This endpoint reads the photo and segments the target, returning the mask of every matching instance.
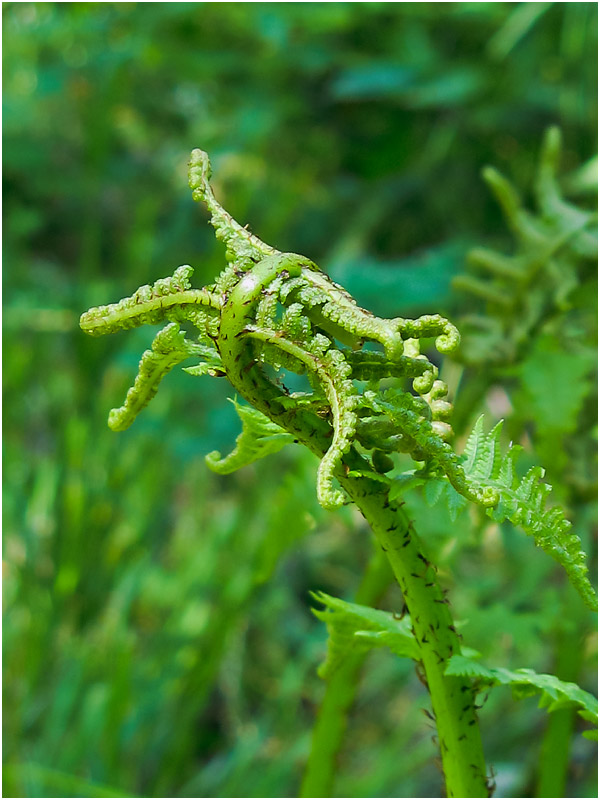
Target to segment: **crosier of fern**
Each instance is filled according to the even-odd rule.
[[[450,353],[459,346],[459,334],[452,324],[435,313],[415,319],[382,319],[357,306],[353,298],[305,256],[277,251],[236,222],[217,202],[210,187],[210,162],[203,150],[192,151],[189,176],[193,197],[208,206],[217,238],[225,243],[227,265],[212,286],[191,288],[192,267],[180,266],[171,277],[141,288],[116,304],[91,309],[80,318],[83,331],[95,336],[148,324],[164,324],[141,361],[138,375],[122,407],[111,412],[108,425],[115,430],[125,430],[154,395],[163,376],[177,364],[193,357],[197,362],[185,370],[192,375],[225,376],[248,405],[236,405],[244,426],[232,455],[209,454],[207,464],[218,472],[227,473],[293,442],[300,442],[318,456],[317,493],[320,504],[329,510],[353,501],[369,522],[399,584],[409,613],[384,637],[377,627],[387,615],[358,605],[352,618],[365,624],[348,628],[353,648],[386,644],[401,656],[415,659],[431,697],[447,791],[449,797],[481,797],[487,794],[486,771],[475,704],[479,683],[448,668],[462,651],[447,599],[412,523],[403,508],[402,491],[410,483],[421,482],[486,508],[496,519],[511,519],[562,565],[588,605],[597,605],[579,543],[560,510],[544,507],[548,488],[540,482],[542,471],[532,470],[519,482],[513,469],[516,447],[503,457],[498,446],[499,428],[486,435],[478,424],[462,456],[449,445],[451,406],[434,364],[421,351],[422,343],[432,340],[440,353]],[[416,463],[412,473],[390,479],[394,453],[408,453]],[[310,391],[290,392],[283,383],[286,372],[305,376]],[[330,607],[324,618],[333,630],[341,612]]]

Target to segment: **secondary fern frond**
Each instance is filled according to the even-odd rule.
[[[344,661],[350,652],[366,651],[374,647],[387,647],[398,656],[419,660],[419,649],[411,628],[411,620],[407,615],[397,619],[393,614],[336,598],[322,592],[313,592],[312,597],[324,606],[323,610],[313,609],[313,614],[326,624],[329,635],[326,661],[319,667],[319,675],[326,680]]]
[[[464,450],[462,468],[468,480],[477,484],[482,490],[488,488],[496,491],[499,499],[495,507],[487,509],[487,515],[498,522],[509,521],[534,538],[534,542],[563,566],[572,584],[591,608],[597,609],[597,597],[587,575],[586,557],[581,547],[581,539],[571,531],[572,526],[559,507],[546,508],[546,500],[553,487],[543,482],[544,470],[540,467],[532,467],[521,480],[515,471],[515,461],[521,449],[519,446],[510,446],[505,454],[501,454],[500,440],[501,422],[486,434],[483,427],[483,417],[479,417],[471,433]]]
[[[113,431],[124,431],[130,426],[143,408],[147,405],[157,392],[159,383],[172,368],[185,359],[205,353],[206,348],[199,344],[186,339],[184,331],[180,331],[178,323],[170,323],[155,336],[150,350],[145,351],[140,362],[137,376],[133,385],[128,391],[124,405],[110,412],[108,424]]]
[[[502,364],[514,362],[526,347],[533,331],[554,312],[568,307],[570,294],[587,271],[594,270],[598,249],[596,212],[579,207],[563,197],[557,176],[560,159],[561,135],[557,127],[548,130],[543,141],[535,187],[536,212],[532,213],[525,208],[514,186],[494,168],[488,166],[483,172],[484,179],[497,199],[515,239],[514,254],[507,255],[485,248],[471,250],[468,257],[470,272],[456,277],[452,285],[486,302],[485,314],[470,315],[463,320],[464,338],[461,355],[469,364]]]
[[[539,707],[551,712],[569,706],[574,706],[582,718],[594,725],[596,729],[583,732],[586,738],[597,739],[598,711],[598,701],[593,695],[583,690],[575,683],[563,681],[552,675],[537,673],[529,669],[521,669],[511,670],[503,668],[487,668],[475,660],[464,655],[454,655],[449,661],[445,675],[461,676],[476,679],[480,687],[492,687],[502,685],[510,685],[517,699],[540,694]]]
[[[233,398],[232,402],[238,415],[242,422],[242,432],[237,436],[235,449],[223,458],[218,451],[213,451],[205,456],[206,463],[212,471],[222,475],[229,474],[268,455],[279,452],[285,445],[294,442],[294,437],[284,431],[259,411],[250,406],[242,405]]]

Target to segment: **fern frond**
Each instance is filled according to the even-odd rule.
[[[233,403],[236,411],[242,422],[242,432],[237,436],[235,449],[229,454],[223,458],[217,450],[205,455],[205,460],[209,468],[219,474],[229,474],[255,461],[281,450],[285,445],[294,442],[294,437],[290,434],[286,433],[278,426],[257,410],[250,406],[241,405],[234,398]]]
[[[319,669],[319,676],[327,680],[344,661],[349,653],[355,653],[361,650],[366,651],[374,647],[387,647],[398,656],[419,660],[419,649],[411,628],[411,619],[406,615],[399,620],[393,614],[342,600],[320,592],[313,592],[312,597],[324,606],[324,610],[313,609],[314,616],[325,622],[329,634],[327,656],[325,661]]]
[[[362,401],[364,405],[379,413],[385,413],[403,435],[398,449],[409,452],[415,460],[428,462],[433,469],[442,471],[459,494],[474,502],[487,506],[494,505],[498,502],[497,492],[490,486],[484,485],[470,478],[461,464],[461,459],[440,433],[438,426],[446,427],[446,423],[429,419],[432,415],[432,411],[424,399],[415,397],[406,392],[388,389],[379,393],[365,391]]]
[[[333,427],[333,437],[331,445],[321,460],[317,475],[317,493],[321,504],[326,508],[334,508],[345,502],[345,496],[343,492],[332,487],[334,474],[340,465],[343,456],[351,448],[356,432],[357,416],[355,412],[358,397],[350,379],[351,369],[340,352],[336,350],[330,350],[323,356],[324,368],[319,364],[317,372],[331,407]]]
[[[124,431],[131,425],[137,416],[156,394],[160,382],[169,371],[180,362],[192,356],[203,354],[207,350],[203,346],[185,339],[185,333],[180,331],[178,323],[170,323],[155,336],[151,348],[145,351],[140,362],[137,375],[134,384],[128,391],[125,402],[120,408],[111,410],[108,421],[109,427],[114,431]]]
[[[324,337],[315,337],[312,348],[306,351],[301,346],[282,337],[249,326],[246,330],[248,336],[262,342],[277,345],[280,350],[300,360],[318,377],[330,408],[333,431],[333,437],[330,446],[321,459],[317,475],[317,493],[319,501],[324,508],[333,509],[345,503],[345,493],[333,487],[333,478],[343,456],[351,448],[356,432],[357,417],[355,411],[359,398],[351,380],[351,368],[340,351],[328,349],[321,354],[320,342],[329,349],[331,342]],[[310,351],[316,348],[317,354]]]
[[[218,295],[206,288],[200,289],[192,289],[189,279],[193,273],[193,268],[187,264],[177,268],[171,277],[157,280],[152,286],[148,285],[141,286],[132,296],[124,298],[117,303],[91,308],[80,317],[80,327],[89,335],[98,336],[149,324],[155,324],[168,320],[179,322],[187,318],[192,319],[200,330],[205,326],[207,317],[221,308],[222,300]],[[192,317],[189,311],[195,307],[195,313]]]
[[[359,350],[347,352],[346,358],[352,367],[353,379],[367,381],[378,380],[388,377],[416,377],[421,376],[426,372],[431,369],[431,365],[428,361],[404,356],[400,356],[391,361],[382,353],[375,351],[364,351]]]
[[[191,154],[188,173],[188,180],[194,200],[203,202],[211,213],[211,223],[214,228],[216,237],[225,243],[227,248],[226,255],[228,261],[235,262],[243,269],[249,269],[260,259],[279,252],[264,242],[235,220],[231,216],[217,201],[210,185],[210,181],[212,170],[208,155],[200,149],[194,149]]]
[[[445,673],[447,675],[475,678],[480,685],[492,687],[500,685],[510,685],[517,699],[540,694],[539,707],[551,712],[567,706],[574,706],[583,718],[597,727],[598,721],[598,701],[593,695],[583,690],[575,683],[563,681],[552,675],[537,673],[529,669],[521,669],[511,670],[503,668],[487,668],[475,660],[464,655],[453,655],[449,661]],[[586,738],[597,738],[597,730],[585,731]]]
[[[591,608],[597,609],[597,597],[587,575],[586,556],[582,549],[579,537],[571,532],[571,524],[564,516],[563,510],[557,507],[546,509],[546,501],[552,486],[543,482],[544,470],[540,467],[532,467],[520,481],[515,471],[515,460],[521,448],[512,445],[502,457],[499,442],[502,422],[485,434],[483,427],[483,418],[479,417],[471,433],[464,450],[462,467],[468,480],[477,484],[481,490],[488,488],[497,491],[499,501],[495,507],[487,509],[487,514],[497,522],[509,521],[534,538],[534,542],[563,566],[572,584]]]

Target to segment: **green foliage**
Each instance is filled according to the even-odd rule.
[[[542,480],[545,473],[542,467],[531,467],[523,478],[519,478],[515,468],[515,462],[522,448],[511,444],[503,456],[500,441],[502,421],[486,434],[484,430],[484,417],[480,416],[469,436],[459,466],[454,468],[465,475],[466,481],[453,481],[450,487],[438,479],[408,475],[408,486],[424,483],[424,494],[428,503],[445,502],[453,521],[464,506],[457,494],[477,500],[477,494],[462,488],[468,481],[478,487],[481,494],[485,492],[494,493],[495,503],[485,511],[496,523],[508,520],[529,535],[533,536],[535,543],[562,565],[573,585],[591,608],[598,609],[597,596],[587,576],[586,556],[579,537],[570,531],[572,527],[560,507],[546,508],[546,498],[553,488]],[[406,481],[401,475],[400,486],[393,496],[400,494]]]
[[[381,456],[388,452],[407,452],[416,461],[425,462],[424,477],[444,473],[456,493],[485,507],[497,523],[507,519],[533,535],[537,544],[559,561],[586,602],[597,609],[596,595],[586,576],[585,556],[561,509],[545,510],[545,499],[551,487],[539,482],[545,472],[533,466],[520,482],[514,471],[515,447],[502,457],[499,445],[501,422],[485,435],[481,416],[467,441],[462,458],[447,444],[451,406],[445,399],[448,389],[419,347],[421,338],[435,337],[436,348],[443,353],[455,351],[460,341],[456,328],[437,314],[414,319],[381,319],[358,307],[353,298],[302,255],[274,251],[236,222],[215,199],[208,182],[212,171],[207,154],[195,149],[190,162],[190,186],[212,213],[211,221],[218,237],[226,243],[229,266],[200,295],[202,304],[221,314],[216,324],[188,298],[188,288],[165,283],[166,304],[156,308],[155,291],[141,297],[141,322],[146,321],[146,303],[152,303],[151,322],[162,315],[187,320],[198,329],[201,341],[214,340],[222,371],[259,414],[246,421],[236,449],[228,460],[212,453],[207,463],[225,474],[285,444],[277,434],[280,428],[321,456],[317,479],[317,497],[324,508],[333,509],[344,503],[346,494],[332,485],[335,476],[365,515],[388,558],[415,621],[398,643],[399,631],[381,630],[382,614],[367,611],[369,633],[356,631],[356,617],[365,617],[364,609],[344,607],[324,595],[322,603],[336,606],[336,620],[330,621],[331,645],[322,674],[330,678],[349,655],[356,636],[390,646],[403,655],[409,654],[422,664],[431,696],[440,741],[447,793],[472,796],[483,789],[485,767],[473,704],[460,709],[461,694],[470,688],[453,675],[442,678],[443,666],[459,647],[455,628],[444,606],[443,592],[432,575],[427,577],[432,565],[421,551],[412,523],[387,497],[390,486],[382,475],[393,467],[393,462],[381,469]],[[90,329],[90,320],[107,319],[106,331],[112,332],[123,314],[126,328],[131,326],[130,298],[117,305],[87,312],[81,320],[83,329]],[[294,398],[280,380],[272,380],[263,365],[308,375],[314,393]],[[412,376],[419,361],[427,361],[426,369],[411,381],[414,393],[380,385],[382,375],[397,374],[409,363]],[[177,329],[166,328],[159,336],[158,352],[182,348]],[[346,356],[349,343],[355,354],[367,341],[382,344],[385,357],[373,360],[366,349],[358,359]],[[361,413],[362,445],[377,454],[372,467],[354,448]],[[140,384],[153,375],[146,357],[140,369]],[[441,496],[437,480],[433,490],[425,489],[430,504]],[[366,379],[366,389],[357,390],[358,375]],[[134,386],[130,405],[142,391]],[[451,516],[456,516],[457,503],[451,503]],[[420,561],[427,567],[419,574]],[[94,334],[102,329],[92,324]]]
[[[593,373],[596,363],[596,356],[591,348],[571,350],[561,347],[554,337],[548,335],[538,338],[524,360],[519,365],[518,376],[523,396],[520,402],[527,405],[541,435],[551,435],[555,437],[563,437],[576,429],[578,417],[584,402],[591,390]]]
[[[459,495],[487,506],[487,514],[498,523],[508,520],[534,538],[536,544],[558,561],[563,566],[573,585],[591,608],[598,609],[597,596],[587,576],[586,556],[579,537],[571,532],[572,525],[565,517],[560,507],[546,508],[546,498],[553,488],[542,480],[545,473],[542,467],[531,467],[521,480],[515,471],[515,461],[522,448],[511,444],[504,456],[500,444],[502,421],[485,434],[481,415],[470,434],[461,459],[457,459],[450,448],[438,444],[424,474],[406,473],[395,479],[394,498],[413,486],[424,483],[424,494],[429,505],[442,501],[447,505],[451,519],[455,520],[465,504]],[[433,468],[445,472],[451,485],[428,475]],[[422,435],[415,425],[414,435],[417,442]]]
[[[510,257],[487,249],[472,250],[469,256],[470,265],[485,274],[483,278],[466,275],[455,278],[454,286],[486,300],[486,316],[472,316],[464,321],[470,324],[463,353],[467,361],[477,363],[488,360],[504,363],[514,361],[527,345],[529,337],[544,319],[561,309],[568,307],[570,294],[586,276],[598,255],[597,215],[566,201],[561,194],[556,173],[560,156],[561,138],[558,128],[552,128],[547,131],[542,150],[536,184],[537,215],[533,215],[524,209],[516,190],[507,179],[489,166],[482,174],[495,195],[517,240],[516,253]]]
[[[241,434],[237,437],[235,449],[224,458],[217,450],[206,455],[205,460],[210,469],[219,474],[229,474],[259,459],[278,452],[286,445],[293,442],[293,436],[285,432],[263,414],[250,406],[242,405],[234,399],[232,401],[243,426]]]
[[[327,656],[326,660],[319,669],[319,675],[326,680],[340,667],[351,654],[368,650],[374,647],[388,647],[395,655],[419,660],[419,650],[411,629],[411,623],[408,615],[398,619],[393,615],[373,608],[344,601],[321,592],[316,592],[311,595],[326,608],[323,610],[312,609],[315,616],[325,622],[329,634]]]
[[[581,717],[597,727],[598,721],[598,702],[596,698],[573,683],[562,681],[552,675],[537,673],[529,669],[510,670],[503,668],[487,668],[477,661],[464,655],[454,655],[450,661],[446,670],[446,674],[463,676],[476,679],[480,689],[501,685],[508,685],[512,687],[514,697],[518,699],[540,694],[539,707],[552,712],[568,706],[575,706]],[[597,738],[597,730],[583,731],[586,738]]]
[[[561,148],[561,133],[556,127],[547,131],[543,146],[535,185],[538,214],[532,215],[522,205],[516,190],[511,183],[493,168],[485,168],[483,175],[504,212],[507,222],[517,241],[515,255],[508,256],[486,249],[472,250],[469,256],[470,265],[484,274],[483,278],[467,275],[456,277],[454,286],[486,300],[486,316],[472,316],[464,321],[469,323],[463,354],[467,362],[478,363],[489,361],[511,363],[527,348],[531,334],[538,328],[544,319],[569,306],[571,292],[586,278],[598,257],[597,214],[580,208],[564,199],[558,183],[557,172]]]
[[[405,614],[400,618],[393,614],[332,597],[322,592],[311,593],[315,600],[325,606],[325,610],[313,609],[313,613],[326,624],[329,636],[326,660],[319,669],[320,676],[328,681],[352,655],[378,647],[386,647],[397,656],[419,661],[419,651],[412,629],[410,618]],[[469,653],[469,648],[463,648],[461,654],[451,656],[445,674],[476,679],[477,692],[484,691],[487,687],[510,685],[516,699],[541,694],[539,706],[552,712],[570,705],[575,706],[582,717],[597,728],[598,720],[598,701],[593,695],[571,682],[565,682],[552,675],[538,673],[529,669],[510,670],[503,668],[487,668]],[[597,738],[597,730],[584,731],[586,738]]]
[[[8,796],[294,796],[310,745],[307,733],[323,687],[314,674],[325,632],[306,607],[309,588],[351,599],[370,551],[364,523],[349,507],[327,515],[316,502],[313,458],[296,446],[224,480],[207,473],[203,454],[226,449],[240,431],[224,380],[194,381],[176,369],[131,429],[117,437],[103,425],[107,410],[124,394],[155,331],[135,330],[120,339],[82,337],[76,321],[83,308],[123,296],[182,262],[194,263],[196,286],[212,281],[222,265],[222,252],[185,189],[185,156],[197,142],[214,156],[216,193],[240,220],[286,250],[307,253],[364,306],[383,316],[418,316],[435,308],[455,322],[473,309],[473,297],[451,289],[467,250],[478,244],[506,254],[514,251],[478,171],[491,163],[524,191],[531,185],[541,134],[551,124],[565,131],[560,188],[579,209],[593,208],[597,183],[592,158],[597,139],[597,6],[591,3],[545,4],[112,4],[10,3],[3,5],[4,297],[4,794]],[[454,526],[443,503],[428,508],[420,491],[404,491],[399,498],[419,525],[467,638],[490,663],[523,663],[594,690],[594,623],[553,562],[507,524],[500,531],[485,515],[462,514]],[[439,796],[439,778],[414,696],[421,690],[410,662],[376,653],[361,677],[344,747],[337,760],[334,793],[340,796]],[[501,374],[487,362],[463,371],[431,354],[458,405],[451,422],[459,445],[479,414],[505,421],[508,438],[524,446],[523,462],[545,464],[549,480],[590,555],[594,552],[596,485],[596,403],[591,379],[570,433],[541,435],[517,376]],[[535,759],[541,723],[530,704],[513,705],[507,693],[493,693],[482,715],[486,753],[505,795],[528,796],[541,773],[552,783],[541,795],[597,796],[594,750],[569,728],[549,743],[544,766]],[[533,333],[525,354],[574,356],[596,347],[595,271],[587,276],[569,296],[569,305]],[[402,600],[392,588],[379,607],[400,608]],[[399,470],[413,471],[410,456],[393,454]],[[562,784],[554,768],[566,759]],[[307,390],[290,379],[292,395]],[[447,480],[438,482],[464,504]]]
[[[81,328],[94,336],[169,319],[193,323],[199,334],[199,350],[172,326],[159,333],[151,350],[143,357],[136,382],[123,408],[111,414],[110,423],[114,429],[125,429],[154,394],[159,380],[171,367],[188,356],[207,352],[236,386],[276,421],[279,413],[271,407],[275,398],[288,418],[301,407],[287,391],[277,390],[272,382],[254,377],[256,359],[270,363],[276,370],[284,366],[298,373],[308,372],[317,388],[313,396],[301,398],[304,409],[325,399],[332,419],[332,440],[318,467],[317,491],[320,502],[326,509],[343,505],[346,496],[332,482],[357,434],[357,408],[363,406],[379,415],[363,425],[363,445],[380,424],[392,424],[392,440],[419,460],[434,457],[443,461],[455,481],[462,478],[455,468],[456,456],[442,440],[451,431],[446,419],[451,411],[444,382],[436,380],[437,368],[420,352],[419,339],[435,337],[437,351],[448,354],[457,348],[460,338],[454,326],[439,315],[427,315],[414,320],[399,318],[384,320],[358,307],[354,299],[320,272],[310,260],[294,254],[282,254],[263,243],[234,220],[215,199],[209,184],[211,169],[207,154],[195,149],[189,165],[189,182],[195,198],[206,202],[216,234],[227,246],[226,258],[230,263],[211,286],[201,290],[190,290],[191,267],[180,267],[172,278],[157,281],[116,304],[90,309],[81,316]],[[408,391],[395,392],[392,402],[387,402],[389,392],[378,399],[372,388],[360,396],[351,379],[369,380],[369,385],[391,374],[413,376],[412,389],[426,398],[419,404]],[[367,342],[381,343],[386,355],[373,360],[368,350],[357,360],[357,349]],[[240,448],[232,460],[218,467],[228,470],[246,462]],[[389,446],[389,437],[376,437],[369,446],[378,453]],[[246,427],[243,442],[249,442],[254,433],[263,438],[262,430]],[[353,345],[353,350],[336,349],[330,336]],[[480,499],[487,504],[497,501],[494,495],[484,496]],[[216,372],[208,365],[191,373]],[[218,325],[213,316],[222,311]],[[210,456],[209,463],[214,467],[217,461]],[[463,491],[471,495],[463,480]],[[214,339],[218,350],[210,349]],[[285,308],[279,319],[278,307]]]
[[[157,280],[153,285],[143,285],[130,297],[125,298],[114,304],[93,308],[81,316],[80,327],[89,335],[98,336],[145,325],[152,324],[168,319],[186,319],[178,309],[183,306],[187,311],[192,306],[192,319],[201,331],[205,328],[209,330],[209,311],[219,310],[219,301],[206,290],[190,290],[191,285],[190,280],[194,270],[191,266],[185,265],[176,269],[172,277]]]
[[[545,473],[542,467],[531,467],[521,480],[518,476],[514,464],[522,448],[511,444],[504,456],[500,444],[502,421],[487,433],[483,432],[484,418],[480,416],[471,432],[460,460],[451,462],[448,478],[450,485],[437,478],[428,476],[432,467],[444,469],[444,461],[438,456],[433,457],[430,465],[424,473],[407,472],[394,480],[395,488],[392,496],[397,497],[413,486],[423,485],[424,495],[429,505],[444,501],[454,522],[465,505],[462,496],[489,506],[489,502],[481,502],[480,497],[493,497],[492,507],[486,509],[486,514],[498,523],[508,520],[534,538],[536,545],[544,550],[563,566],[573,585],[592,609],[598,609],[597,596],[587,576],[586,555],[582,549],[580,537],[571,532],[572,525],[565,517],[560,507],[546,508],[546,498],[553,488],[542,480]]]
[[[521,448],[512,444],[502,457],[499,440],[502,424],[498,424],[486,434],[483,429],[483,417],[480,417],[469,437],[463,455],[465,473],[482,487],[489,487],[497,491],[499,498],[497,506],[487,511],[488,515],[497,522],[508,520],[528,534],[533,536],[536,544],[558,561],[564,568],[571,582],[591,608],[598,609],[597,598],[587,576],[586,555],[582,549],[580,537],[570,532],[572,523],[565,519],[563,510],[558,507],[546,509],[546,499],[552,488],[549,484],[542,482],[544,471],[541,467],[532,467],[521,480],[515,472],[515,461]]]
[[[123,431],[129,427],[143,408],[147,405],[157,392],[159,383],[171,369],[182,361],[194,355],[206,354],[207,348],[185,339],[185,333],[180,331],[178,323],[170,323],[155,336],[150,350],[145,351],[140,362],[138,373],[133,386],[128,392],[123,406],[110,412],[108,423],[110,428],[115,431]],[[207,371],[213,369],[208,362],[202,365]]]

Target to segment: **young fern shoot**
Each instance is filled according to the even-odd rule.
[[[403,625],[406,642],[402,654],[419,662],[431,695],[448,797],[480,797],[486,794],[486,771],[470,677],[445,672],[452,657],[461,654],[460,641],[435,570],[423,554],[419,539],[398,498],[398,480],[386,477],[393,466],[392,453],[408,453],[414,460],[419,481],[447,481],[460,495],[533,533],[536,541],[558,559],[589,606],[596,602],[576,536],[569,533],[561,513],[544,510],[546,492],[539,471],[528,474],[520,488],[509,471],[515,450],[500,458],[496,432],[485,436],[479,429],[465,456],[457,455],[449,443],[451,406],[435,365],[420,350],[422,341],[433,339],[440,354],[454,351],[461,340],[455,326],[436,313],[413,319],[382,319],[359,307],[351,296],[303,255],[278,252],[234,220],[218,203],[209,184],[211,169],[207,153],[194,149],[188,174],[194,198],[207,205],[217,237],[225,243],[227,265],[213,284],[202,289],[190,288],[191,266],[180,267],[171,278],[160,280],[114,305],[91,309],[80,318],[83,330],[94,336],[148,324],[166,324],[140,362],[139,373],[123,407],[111,413],[109,423],[114,430],[127,428],[155,393],[162,377],[177,364],[191,357],[200,361],[185,370],[192,375],[224,375],[249,406],[237,406],[244,426],[233,453],[225,458],[213,453],[206,458],[209,467],[226,474],[297,440],[318,456],[317,493],[320,504],[329,510],[353,501],[370,523],[403,592],[409,615]],[[289,392],[276,377],[281,370],[307,376],[312,392]],[[183,324],[194,330],[193,337],[180,331]],[[393,377],[394,389],[386,388]]]

